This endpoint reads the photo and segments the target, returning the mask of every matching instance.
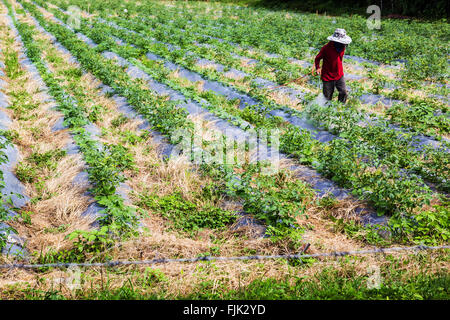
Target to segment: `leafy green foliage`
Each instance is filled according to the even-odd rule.
[[[65,249],[57,251],[51,250],[45,254],[41,254],[38,258],[39,262],[43,264],[52,263],[76,263],[88,261],[102,261],[109,258],[108,251],[114,244],[114,237],[110,235],[115,231],[105,226],[99,229],[100,230],[84,231],[80,230],[70,233],[66,238],[73,241],[73,247],[69,249]]]
[[[391,117],[392,122],[401,124],[402,126],[407,128],[412,127],[417,130],[424,133],[429,134],[450,133],[450,121],[447,115],[444,114],[440,115],[435,115],[436,109],[425,102],[420,102],[411,106],[406,106],[402,104],[396,104],[387,110],[386,114]]]
[[[174,228],[182,230],[190,233],[195,232],[204,228],[218,229],[230,224],[236,220],[236,214],[232,212],[222,209],[207,203],[202,205],[183,199],[181,193],[177,193],[160,197],[156,195],[148,194],[139,194],[139,204],[144,206],[156,213],[160,214],[171,222]]]
[[[406,69],[404,74],[408,79],[421,80],[429,79],[436,80],[442,80],[446,78],[448,74],[448,66],[447,57],[443,56],[440,48],[435,47],[433,48],[428,48],[427,54],[419,54],[412,56],[406,65]]]
[[[16,172],[15,172],[17,177],[20,181],[25,182],[31,183],[32,182],[36,179],[38,174],[35,167],[32,166],[25,163],[19,162],[19,163],[16,168]]]
[[[66,150],[54,149],[55,150],[50,150],[42,153],[38,152],[33,152],[27,159],[28,161],[32,163],[38,168],[47,168],[51,170],[54,170],[56,166],[56,162],[63,158],[66,154],[67,152]]]
[[[270,236],[271,241],[280,245],[286,248],[295,252],[300,248],[303,243],[303,236],[304,230],[300,228],[295,228],[283,226],[279,227],[274,227],[269,225],[267,229],[266,234]]]
[[[122,125],[128,122],[129,119],[124,115],[121,115],[116,118],[112,120],[111,124],[113,127],[117,127]]]
[[[305,164],[309,164],[313,163],[317,161],[317,152],[319,145],[317,141],[311,138],[311,134],[307,131],[303,129],[293,126],[289,126],[285,133],[281,136],[280,143],[280,149],[285,152],[291,154],[297,158],[301,163]]]
[[[293,182],[289,181],[287,172],[281,171],[273,175],[267,175],[261,174],[261,166],[251,164],[239,169],[240,173],[236,175],[231,168],[223,166],[203,165],[202,169],[210,175],[221,177],[222,184],[217,186],[221,190],[229,197],[240,197],[243,201],[244,211],[252,215],[256,218],[264,221],[275,228],[281,228],[280,231],[284,230],[284,227],[296,228],[296,217],[304,213],[305,207],[304,201],[310,197],[312,191],[302,182],[297,180]]]
[[[412,216],[399,218],[390,219],[390,226],[393,231],[395,236],[403,241],[408,240],[417,244],[434,245],[445,243],[447,243],[450,236],[450,228],[449,224],[450,218],[450,211],[447,203],[444,207],[444,205],[434,206],[432,210],[426,210]]]
[[[281,281],[277,281],[273,279],[262,279],[254,281],[246,288],[231,292],[221,297],[226,298],[251,299],[274,299],[278,300],[291,299],[343,299],[347,300],[360,299],[366,300],[393,299],[446,299],[448,293],[445,289],[450,280],[448,276],[443,273],[436,277],[429,276],[425,273],[418,276],[414,276],[406,281],[387,275],[379,289],[371,289],[366,285],[367,277],[355,275],[354,271],[349,270],[347,275],[343,277],[336,271],[330,268],[320,273],[312,279],[308,279],[298,278],[292,286],[290,280]],[[189,297],[199,296],[194,294]]]

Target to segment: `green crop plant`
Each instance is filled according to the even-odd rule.
[[[193,234],[198,231],[204,228],[219,229],[236,221],[236,214],[207,203],[203,205],[200,205],[191,201],[184,199],[180,193],[170,194],[162,197],[152,194],[143,193],[139,195],[139,199],[138,204],[143,206],[161,215],[170,221],[174,228]]]

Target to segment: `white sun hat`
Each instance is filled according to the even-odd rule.
[[[352,40],[346,33],[345,29],[343,29],[337,28],[332,36],[330,36],[327,38],[329,41],[333,41],[338,42],[344,44],[348,44],[352,42]]]

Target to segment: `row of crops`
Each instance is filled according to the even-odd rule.
[[[344,224],[343,232],[348,235],[363,234],[359,239],[363,244],[421,243],[430,244],[446,243],[449,235],[448,191],[450,187],[449,123],[446,44],[447,24],[419,24],[406,27],[396,22],[387,22],[385,28],[368,40],[360,18],[332,18],[220,5],[108,1],[107,5],[83,0],[61,1],[21,1],[3,1],[2,46],[7,96],[10,101],[4,105],[14,125],[2,131],[2,150],[13,144],[22,157],[15,167],[2,166],[4,188],[8,189],[8,174],[14,173],[22,187],[13,191],[25,200],[20,206],[7,200],[4,192],[0,245],[4,252],[20,251],[11,245],[11,236],[15,233],[26,255],[36,253],[38,262],[105,260],[118,242],[147,237],[149,213],[156,214],[168,229],[193,240],[203,230],[234,230],[244,223],[259,229],[275,243],[275,250],[294,253],[303,243],[302,236],[307,228],[301,220],[316,210],[329,212],[332,221]],[[337,25],[345,27],[354,40],[345,61],[346,75],[351,96],[347,104],[321,103],[319,78],[309,75],[314,54]],[[254,157],[248,155],[255,143],[262,149],[279,151]],[[336,219],[337,209],[350,203],[348,220]],[[248,161],[222,163],[230,146],[234,155]],[[284,164],[274,172],[267,170],[279,156]],[[50,225],[37,232],[32,221]],[[245,155],[235,153],[239,144],[244,144]],[[40,89],[34,91],[31,80],[40,83]],[[295,84],[288,81],[301,76],[304,80]],[[268,135],[261,143],[261,131]],[[186,156],[188,161],[173,164]],[[398,41],[385,41],[396,36]],[[171,238],[167,243],[178,243]]]
[[[352,34],[355,45],[349,48],[349,54],[363,58],[388,63],[398,60],[402,61],[411,60],[409,74],[413,75],[416,71],[422,76],[444,77],[447,69],[448,49],[446,43],[448,39],[448,25],[439,21],[432,23],[424,23],[416,21],[405,23],[393,20],[384,20],[382,30],[375,29],[367,31],[366,17],[325,17],[312,14],[299,14],[283,11],[273,11],[248,7],[217,4],[206,5],[199,3],[193,4],[179,3],[175,6],[156,3],[148,3],[109,1],[110,5],[106,6],[85,1],[71,1],[70,4],[74,4],[85,10],[100,11],[114,15],[126,8],[129,15],[138,12],[147,12],[153,21],[167,23],[182,28],[187,27],[191,30],[207,35],[242,44],[249,45],[286,56],[305,56],[311,47],[320,48],[326,41],[326,37],[333,33],[336,25],[342,26]],[[66,5],[67,1],[59,1],[60,6]]]

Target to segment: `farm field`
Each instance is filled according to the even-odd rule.
[[[444,19],[436,22],[384,20],[382,30],[368,30],[365,17],[353,16],[338,17],[249,7],[215,2],[171,1],[3,0],[0,4],[0,156],[2,207],[0,218],[0,299],[449,299],[449,248],[416,251],[393,251],[399,247],[440,247],[449,245],[450,192],[449,25]],[[311,74],[314,58],[336,28],[345,28],[353,40],[343,59],[349,98],[346,104],[324,100],[320,78]],[[389,253],[342,255],[332,253],[370,250],[376,248],[395,249]],[[110,266],[79,266],[75,285],[69,264],[110,263]],[[113,262],[156,260],[153,264],[112,266]],[[305,258],[265,259],[269,256],[307,254]],[[45,266],[60,263],[65,266]]]

